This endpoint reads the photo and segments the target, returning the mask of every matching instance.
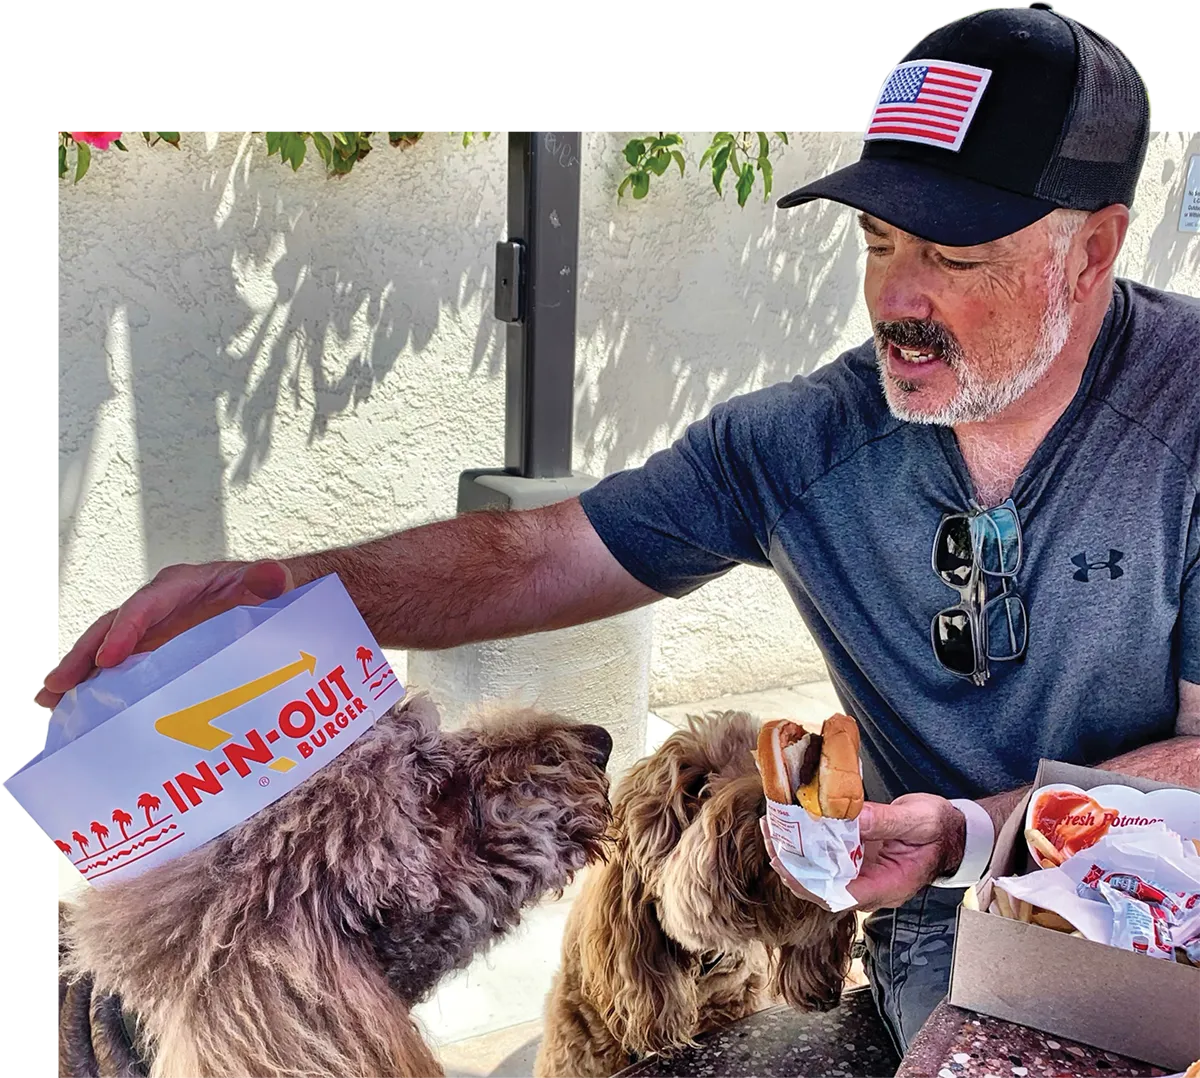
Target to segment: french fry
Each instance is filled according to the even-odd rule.
[[[996,888],[994,893],[996,901],[1002,916],[1011,919],[1017,919],[1012,900],[1008,894],[1000,888]]]
[[[1040,909],[1034,911],[1031,916],[1032,923],[1053,930],[1068,933],[1075,933],[1075,927],[1064,918],[1052,911]]]
[[[1051,861],[1054,866],[1061,865],[1064,859],[1061,854],[1045,835],[1035,828],[1026,828],[1025,835],[1027,841],[1041,857]]]
[[[1195,847],[1198,854],[1200,854],[1200,838],[1193,838],[1189,841],[1191,841]]]
[[[1032,912],[1032,904],[1025,900],[1018,898],[1015,902],[1015,910],[1018,920],[1024,923],[1030,923]]]
[[[978,896],[975,886],[970,886],[966,891],[963,898],[962,903],[963,908],[975,911],[979,911]]]

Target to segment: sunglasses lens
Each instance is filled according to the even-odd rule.
[[[988,659],[1003,661],[1019,658],[1026,650],[1028,635],[1026,612],[1021,599],[1014,594],[1001,596],[989,602],[984,609],[984,616],[987,626]]]
[[[961,607],[939,612],[933,622],[933,644],[936,657],[948,669],[956,673],[969,676],[976,671],[974,640],[971,622],[967,613]]]
[[[965,516],[953,516],[942,521],[935,542],[935,568],[940,578],[952,587],[963,587],[969,582],[972,565],[972,540],[970,523]]]
[[[1014,511],[1002,505],[976,517],[971,522],[971,537],[979,553],[980,567],[984,572],[994,575],[1011,575],[1016,573],[1020,559],[1020,534],[1018,520]]]

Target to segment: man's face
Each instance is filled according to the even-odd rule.
[[[868,249],[864,294],[874,330],[882,382],[891,411],[900,419],[949,426],[986,420],[1005,410],[1042,379],[1070,333],[1070,299],[1065,262],[1066,239],[1048,218],[1011,235],[976,247],[950,248],[922,240],[866,214],[859,214]]]

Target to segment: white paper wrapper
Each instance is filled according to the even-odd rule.
[[[857,877],[863,855],[858,820],[815,818],[799,805],[784,805],[768,800],[766,817],[769,833],[783,867],[809,894],[812,901],[835,913],[854,907],[857,903],[845,886]]]
[[[1057,913],[1076,927],[1089,940],[1132,950],[1128,921],[1114,917],[1122,901],[1115,905],[1096,884],[1102,880],[1134,891],[1137,879],[1145,883],[1139,906],[1158,906],[1169,937],[1177,946],[1185,946],[1200,930],[1200,861],[1192,845],[1160,822],[1150,826],[1128,827],[1106,834],[1093,845],[1068,858],[1060,867],[1035,871],[1025,876],[996,878],[994,885],[1012,896]],[[1154,901],[1154,887],[1166,893],[1165,901]],[[1124,880],[1110,880],[1112,873],[1120,873]]]

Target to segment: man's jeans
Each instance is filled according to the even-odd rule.
[[[957,907],[961,904],[965,889],[926,888],[898,908],[879,910],[869,916],[864,925],[866,951],[864,963],[876,1005],[888,1025],[902,1055],[932,1011],[948,991]]]

